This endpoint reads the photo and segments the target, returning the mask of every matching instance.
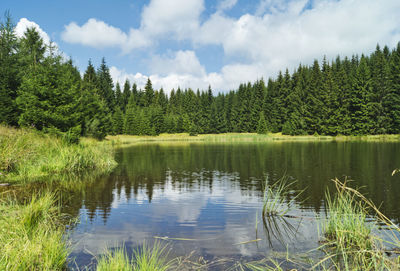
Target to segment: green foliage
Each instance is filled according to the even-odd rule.
[[[116,134],[122,134],[123,132],[124,125],[123,114],[120,108],[117,107],[114,111],[113,118],[113,133]]]
[[[19,112],[16,104],[17,90],[20,83],[20,74],[18,62],[18,50],[17,52],[18,44],[14,30],[14,26],[9,13],[5,13],[5,22],[0,22],[0,123],[17,126],[18,122]]]
[[[80,139],[81,132],[81,128],[79,124],[78,126],[70,128],[63,136],[63,141],[68,144],[78,144]]]
[[[260,115],[257,127],[257,133],[260,134],[264,134],[268,133],[268,130],[266,121],[264,116],[264,112],[262,111],[260,114]]]

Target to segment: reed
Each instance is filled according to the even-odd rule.
[[[293,193],[293,187],[296,182],[289,182],[287,177],[283,177],[275,183],[270,185],[267,178],[264,189],[263,203],[262,216],[282,216],[288,213],[295,203],[296,199],[300,196],[303,191],[298,191],[295,193]]]
[[[387,244],[395,245],[399,249],[399,243],[396,237],[400,233],[397,226],[384,216],[375,205],[361,194],[358,190],[348,187],[346,183],[335,179],[334,182],[337,190],[337,194],[332,199],[327,192],[326,199],[328,214],[326,219],[323,223],[323,230],[326,242],[318,248],[326,253],[326,257],[323,258],[313,267],[325,270],[399,270],[399,257],[388,257]],[[393,237],[392,241],[374,234],[374,227],[377,223],[384,223],[398,233],[393,232]],[[367,222],[368,214],[373,212],[373,222]]]
[[[113,251],[107,251],[98,261],[97,267],[97,271],[111,271],[115,270],[128,271],[160,271],[175,270],[174,267],[175,260],[168,261],[167,246],[161,246],[159,242],[155,242],[153,246],[149,247],[145,242],[141,249],[135,250],[132,256],[132,258],[130,261],[129,257],[124,248],[119,248]]]

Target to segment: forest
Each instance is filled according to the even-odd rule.
[[[400,134],[400,43],[393,49],[378,46],[369,56],[363,54],[329,60],[325,56],[321,62],[315,60],[312,65],[299,65],[292,73],[287,69],[275,78],[270,78],[266,81],[262,78],[252,83],[243,83],[235,90],[214,95],[211,86],[206,90],[174,89],[167,91],[153,88],[150,77],[142,90],[133,82],[125,81],[123,85],[113,82],[104,57],[98,69],[94,67],[90,60],[82,78],[80,72],[71,59],[65,60],[53,45],[47,46],[34,28],[28,28],[22,38],[17,38],[14,30],[15,26],[10,16],[6,16],[0,27],[0,123],[16,127],[30,127],[47,132],[71,133],[103,139],[107,134],[157,135],[161,133],[189,133],[193,135],[205,133],[256,132],[261,134],[281,132],[288,135],[345,135]]]

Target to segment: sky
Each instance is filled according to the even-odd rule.
[[[276,77],[279,71],[288,68],[291,73],[300,64],[311,64],[316,59],[321,61],[324,56],[329,60],[335,59],[337,55],[343,57],[355,54],[370,54],[378,44],[394,48],[400,40],[400,0],[394,0],[126,0],[113,1],[107,0],[57,0],[0,0],[0,12],[10,11],[15,24],[17,36],[21,36],[27,27],[36,27],[46,43],[54,42],[62,54],[73,59],[74,64],[84,73],[90,59],[97,68],[104,56],[114,82],[123,84],[126,79],[142,88],[149,76],[156,90],[162,86],[167,93],[173,88],[207,89],[210,84],[215,93],[237,89],[239,84],[263,78]]]

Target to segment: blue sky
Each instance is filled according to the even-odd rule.
[[[255,80],[262,77],[275,77],[278,71],[287,68],[291,71],[300,64],[310,64],[315,59],[321,60],[325,54],[329,61],[338,55],[349,56],[355,53],[370,53],[378,43],[394,47],[400,39],[400,0],[290,0],[284,1],[268,0],[133,0],[107,1],[103,0],[67,1],[55,1],[1,0],[0,11],[9,10],[17,26],[17,35],[21,35],[26,27],[33,26],[37,27],[45,39],[54,41],[65,55],[70,56],[81,71],[85,71],[89,58],[97,66],[104,55],[110,68],[113,80],[123,82],[126,78],[142,87],[149,75],[156,88],[163,87],[167,92],[172,88],[181,87],[206,88],[210,83],[215,92],[236,89],[239,83]]]

